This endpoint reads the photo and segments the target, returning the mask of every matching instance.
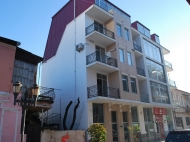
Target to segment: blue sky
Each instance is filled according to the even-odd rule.
[[[190,48],[190,7],[186,1],[187,0],[120,0],[109,0],[113,3],[128,13],[131,17],[131,21],[133,22],[137,20],[143,24],[151,30],[151,33],[155,33],[159,35],[160,39],[161,45],[170,50],[171,52],[170,54],[165,56],[166,60],[172,63],[174,70],[170,75],[171,80],[175,80],[178,88],[190,92],[190,86],[188,81],[190,80],[190,54],[189,56]],[[15,40],[22,42],[20,47],[31,52],[40,56],[43,56],[49,30],[51,22],[51,17],[69,0],[0,0],[0,15],[1,19],[0,26],[0,36],[6,37]]]

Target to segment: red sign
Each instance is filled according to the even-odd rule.
[[[166,109],[164,108],[154,108],[154,114],[157,115],[166,115]]]

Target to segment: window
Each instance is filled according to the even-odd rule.
[[[183,127],[182,121],[182,117],[176,117],[176,123],[177,127]]]
[[[155,39],[156,43],[160,44],[159,37],[155,35]]]
[[[132,121],[133,124],[138,124],[138,118],[137,107],[131,107],[131,111]]]
[[[148,72],[150,78],[153,79],[163,82],[166,82],[166,80],[163,66],[159,64],[157,64],[157,63],[152,61],[148,59],[146,59],[147,66]]]
[[[137,24],[138,30],[138,31],[150,38],[150,31],[144,27],[140,24],[139,23]]]
[[[153,102],[165,103],[169,104],[170,100],[169,99],[168,93],[168,89],[166,85],[164,85],[150,81],[151,90],[152,98]]]
[[[103,109],[103,104],[93,104],[93,123],[104,123]]]
[[[116,111],[111,111],[112,123],[112,132],[113,140],[114,142],[118,142],[118,137],[117,126],[117,122]]]
[[[123,112],[123,124],[124,130],[125,142],[129,142],[129,133],[128,126],[128,122],[127,115],[128,117],[127,112]]]
[[[121,62],[125,63],[123,62],[125,62],[124,57],[124,53],[123,49],[119,49],[120,61]]]
[[[117,24],[117,35],[121,37],[122,37],[122,34],[121,25]]]
[[[133,93],[137,93],[136,82],[135,78],[130,77],[132,78],[130,78],[131,82],[131,88]]]
[[[132,65],[132,57],[130,52],[127,52],[128,63],[131,67]]]
[[[189,125],[190,125],[190,117],[186,117],[186,124]]]
[[[128,77],[124,75],[122,75],[123,89],[123,91],[125,91],[129,92],[128,83]]]
[[[152,109],[150,108],[143,108],[144,117],[144,121],[147,122],[153,122],[152,111]]]
[[[146,56],[147,56],[159,62],[162,62],[161,58],[160,49],[158,47],[144,39],[143,41],[144,45],[145,52]]]
[[[124,31],[124,33],[125,39],[129,41],[129,30],[125,28]]]

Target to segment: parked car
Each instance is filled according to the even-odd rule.
[[[165,142],[190,142],[190,130],[182,130],[180,131],[170,131],[167,136],[165,140]]]

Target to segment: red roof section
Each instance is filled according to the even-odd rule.
[[[74,0],[70,0],[67,4],[62,7],[52,18],[52,21],[48,37],[44,54],[44,61],[46,61],[55,55],[59,46],[61,39],[67,25],[68,24],[74,19]],[[80,15],[82,13],[93,4],[94,4],[94,0],[76,0],[76,17]]]

